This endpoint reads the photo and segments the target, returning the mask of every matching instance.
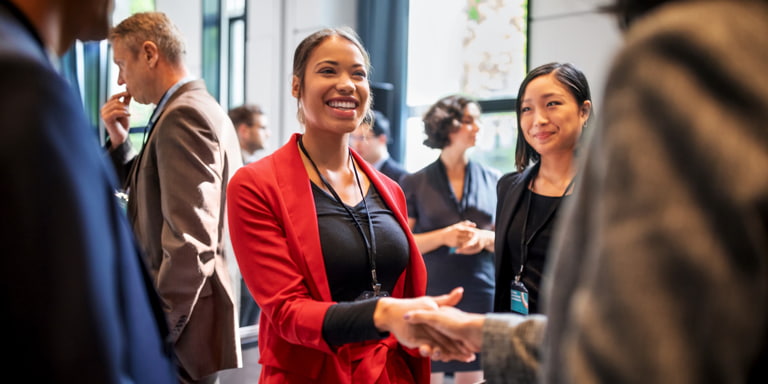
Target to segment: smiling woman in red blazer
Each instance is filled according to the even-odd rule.
[[[305,134],[295,134],[285,145],[270,156],[240,169],[228,186],[228,204],[232,242],[244,280],[262,310],[259,339],[262,369],[260,383],[426,383],[429,379],[429,360],[399,343],[395,337],[405,340],[426,330],[407,327],[402,316],[410,308],[436,308],[438,304],[458,301],[460,294],[434,299],[425,297],[426,273],[423,260],[408,228],[404,196],[398,185],[372,168],[348,147],[348,137],[370,110],[369,57],[351,29],[323,29],[305,38],[295,50],[292,91],[298,102],[298,118],[305,128]]]

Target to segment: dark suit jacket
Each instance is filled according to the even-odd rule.
[[[125,216],[114,195],[117,185],[112,167],[106,162],[97,142],[94,129],[89,129],[80,100],[52,66],[41,43],[20,13],[0,2],[0,173],[3,183],[0,193],[0,241],[4,246],[3,276],[0,280],[0,305],[2,309],[3,345],[10,353],[2,361],[3,369],[23,376],[25,382],[54,383],[177,383],[169,349],[164,341],[167,331],[163,314]]]
[[[408,173],[403,167],[390,157],[385,160],[382,164],[378,170],[393,180],[399,183],[401,178]]]
[[[260,361],[263,365],[260,382],[275,383],[373,383],[385,366],[389,354],[397,354],[409,365],[397,367],[409,370],[419,383],[429,381],[429,360],[412,355],[413,351],[406,351],[391,335],[386,339],[364,343],[352,343],[333,348],[325,342],[322,334],[323,318],[333,302],[325,269],[311,184],[297,147],[297,133],[288,143],[266,158],[241,168],[233,178],[228,189],[228,205],[233,244],[243,277],[263,311],[259,337]],[[380,174],[353,151],[353,156],[393,213],[408,237],[411,252],[409,262],[392,293],[393,297],[415,297],[423,295],[426,289],[426,271],[424,263],[407,225],[405,197],[397,184]]]
[[[226,260],[225,250],[227,242],[225,192],[229,178],[242,164],[240,149],[231,120],[215,99],[209,95],[202,80],[185,83],[169,98],[140,155],[134,158],[128,156],[130,141],[110,152],[116,167],[124,169],[132,165],[126,182],[129,192],[128,215],[140,243],[144,247],[158,291],[164,302],[175,350],[181,365],[193,378],[200,378],[219,370],[238,367],[240,363],[240,350],[233,287],[226,263],[236,260]]]
[[[497,184],[497,196],[496,219],[495,227],[497,236],[496,236],[494,245],[495,255],[495,275],[498,282],[502,271],[502,259],[505,255],[504,250],[507,245],[507,232],[513,217],[519,209],[523,194],[530,182],[533,176],[537,174],[540,163],[537,163],[520,172],[514,172],[506,174],[500,178]],[[495,284],[494,306],[495,310],[509,307],[510,293],[510,286],[503,284]],[[521,260],[517,259],[512,261],[512,271],[519,271]]]

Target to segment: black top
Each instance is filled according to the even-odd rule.
[[[498,296],[496,312],[511,312],[510,301],[510,285],[519,269],[513,266],[522,263],[521,246],[521,236],[526,216],[528,221],[525,238],[529,240],[536,228],[542,227],[532,240],[529,246],[521,280],[529,292],[529,313],[540,313],[539,296],[541,285],[541,280],[554,227],[556,212],[547,220],[550,213],[560,202],[562,198],[539,195],[526,188],[523,194],[523,202],[530,198],[530,212],[523,203],[517,213],[512,217],[509,228],[506,234],[506,240],[501,262],[501,269],[498,274],[496,295]],[[541,227],[544,220],[548,221]]]
[[[377,299],[354,301],[363,291],[371,291],[371,269],[366,251],[366,245],[354,221],[343,207],[329,194],[312,183],[314,200],[318,217],[319,233],[330,290],[333,300],[340,303],[330,307],[323,322],[323,334],[326,341],[332,345],[383,338],[387,335],[379,333],[372,322]],[[407,265],[410,253],[406,234],[375,188],[371,186],[365,198],[373,224],[376,242],[376,267],[378,280],[381,284],[384,291],[391,292]],[[357,219],[366,235],[370,239],[368,216],[365,211],[365,205],[362,201],[353,207],[349,207]]]

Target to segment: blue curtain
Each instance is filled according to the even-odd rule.
[[[405,138],[404,131],[407,115],[406,96],[409,0],[358,0],[357,31],[370,55],[373,68],[370,78],[372,82],[372,91],[374,95],[374,107],[384,112],[390,120],[390,126],[392,138],[389,148],[391,156],[402,163],[405,150]]]

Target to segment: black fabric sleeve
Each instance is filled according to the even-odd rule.
[[[376,306],[378,302],[378,298],[363,301],[347,302],[339,303],[330,307],[326,313],[323,324],[322,332],[324,338],[329,345],[337,346],[347,343],[381,339],[385,338],[390,334],[387,332],[379,332],[376,328],[373,321],[373,317]]]

